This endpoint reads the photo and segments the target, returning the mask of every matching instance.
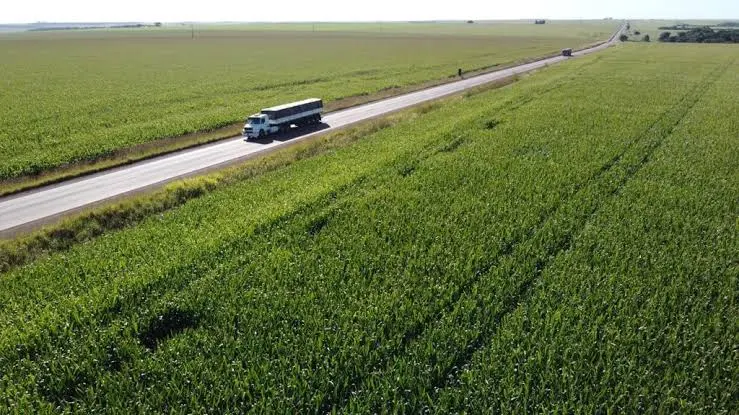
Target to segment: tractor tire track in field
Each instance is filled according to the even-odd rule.
[[[439,310],[428,315],[426,319],[415,323],[403,336],[399,347],[380,361],[372,365],[372,371],[379,369],[389,361],[403,352],[413,341],[422,336],[426,328],[434,321],[438,321],[444,314],[448,313],[464,294],[468,293],[484,274],[497,265],[504,258],[510,255],[518,244],[530,238],[535,232],[556,210],[559,205],[556,205],[544,212],[535,226],[525,232],[525,237],[504,242],[498,255],[479,267],[474,273],[474,278],[466,281],[454,292],[447,303]],[[449,134],[446,142],[439,147],[428,146],[422,150],[418,156],[397,164],[398,174],[404,177],[412,175],[420,164],[424,161],[442,153],[450,153],[455,151],[461,146],[467,143],[469,139],[468,135]],[[496,115],[508,114],[544,96],[565,86],[566,82],[560,82],[533,92],[521,99],[507,101],[503,110]],[[355,389],[344,389],[339,398],[335,399],[329,396],[319,406],[319,412],[328,412],[333,407],[340,403],[345,403]],[[320,224],[321,228],[325,227],[324,218],[332,216],[330,212],[319,214],[315,222]],[[359,385],[366,376],[358,375],[347,384],[354,385]],[[492,126],[486,129],[494,129],[500,122],[496,120]],[[585,183],[580,183],[575,188],[575,192]],[[393,328],[389,328],[388,332],[394,332]],[[309,232],[314,229],[311,225]]]
[[[705,94],[708,89],[724,74],[730,65],[721,65],[689,92],[670,110],[657,119],[643,135],[654,138],[648,141],[643,149],[637,153],[634,162],[625,162],[621,169],[623,174],[606,194],[604,198],[598,200],[584,212],[580,212],[576,227],[557,238],[544,254],[537,257],[534,269],[529,271],[529,278],[523,281],[516,292],[505,301],[503,309],[493,317],[492,324],[483,324],[484,329],[446,371],[434,380],[433,387],[426,391],[435,400],[440,391],[454,385],[462,368],[469,362],[477,351],[489,344],[500,326],[500,322],[508,315],[513,313],[532,296],[534,285],[545,270],[559,254],[570,249],[573,241],[582,231],[607,201],[619,194],[630,180],[649,163],[653,155],[672,134],[674,130]],[[622,153],[598,173],[598,177],[611,170],[627,155]]]
[[[538,221],[519,238],[515,238],[503,242],[503,246],[495,257],[491,257],[489,261],[479,266],[473,273],[473,277],[463,282],[440,309],[428,315],[424,320],[416,322],[403,336],[399,346],[383,359],[374,365],[370,373],[380,370],[395,358],[403,355],[404,351],[426,332],[434,322],[440,321],[444,315],[451,313],[463,296],[467,295],[483,276],[499,265],[501,261],[512,255],[518,246],[532,239],[565,203],[575,197],[581,190],[606,173],[618,163],[627,151],[635,145],[638,140],[632,140],[616,155],[584,181],[575,184],[569,198],[564,198],[557,204],[542,212]],[[332,408],[338,405],[344,405],[355,391],[363,389],[364,384],[369,378],[359,375],[348,383],[356,387],[344,390],[340,397],[334,400],[330,397],[320,405],[320,412],[330,412]],[[511,105],[506,112],[511,112],[533,101],[533,97],[528,98],[509,103]],[[543,94],[556,90],[564,84],[558,84],[553,87],[544,89]],[[463,137],[456,137],[452,142],[462,144],[467,140]],[[447,146],[440,148],[437,153],[447,152]],[[659,121],[659,119],[650,125],[647,131],[651,130]],[[419,158],[418,162],[428,157],[424,156]],[[663,116],[670,112],[669,109]]]
[[[394,359],[402,357],[407,349],[445,316],[451,314],[463,298],[469,294],[482,278],[508,257],[516,257],[520,250],[525,257],[513,263],[528,263],[525,252],[541,252],[535,259],[533,269],[525,270],[529,277],[504,301],[502,309],[494,315],[479,334],[450,365],[432,380],[425,394],[435,397],[441,389],[450,386],[458,376],[458,371],[471,359],[475,352],[485,346],[494,335],[502,320],[530,298],[533,287],[544,270],[558,254],[569,249],[575,236],[584,228],[589,220],[609,198],[617,194],[633,176],[647,164],[653,154],[700,99],[711,84],[727,69],[729,65],[719,68],[687,93],[674,105],[653,122],[637,139],[632,140],[618,153],[586,180],[575,185],[570,196],[543,213],[539,221],[525,233],[524,237],[506,242],[497,256],[477,269],[470,279],[461,284],[442,308],[416,324],[404,335],[399,347],[376,365],[370,373],[380,371],[383,367],[390,368]],[[601,186],[607,187],[605,192],[598,192],[602,197],[584,211],[573,210],[578,216],[577,225],[552,241],[546,241],[543,249],[527,250],[525,244],[536,244],[538,235],[544,231],[548,223],[557,222],[558,213],[567,212],[570,205],[578,206],[578,196]],[[353,394],[364,389],[369,376],[349,382],[356,387],[345,391],[336,401],[327,401],[320,407],[322,412],[328,412],[338,406],[344,408]],[[484,315],[485,302],[481,301],[472,313]],[[620,172],[623,176],[614,182],[609,176]],[[464,318],[463,321],[476,321],[478,318]],[[637,158],[632,163],[629,156]],[[634,154],[628,154],[635,147]],[[509,275],[515,270],[507,270]],[[640,144],[644,144],[643,148],[638,148]]]

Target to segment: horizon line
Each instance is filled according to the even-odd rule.
[[[478,19],[426,19],[418,20],[406,19],[384,20],[328,20],[324,21],[306,20],[275,20],[253,21],[225,20],[143,20],[99,21],[92,20],[80,21],[45,21],[23,22],[0,22],[0,25],[8,25],[23,26],[39,24],[128,24],[135,23],[192,24],[203,23],[208,24],[219,23],[242,24],[315,24],[322,23],[327,24],[354,23],[424,23],[465,22],[469,21],[486,22],[520,21],[540,19],[552,21],[591,21],[614,20],[671,20],[726,21],[739,20],[739,18],[715,17],[707,18],[690,18],[668,17],[649,18],[639,17],[634,18],[612,17],[588,18],[590,17],[568,18],[525,17],[521,18],[499,19],[482,18]]]

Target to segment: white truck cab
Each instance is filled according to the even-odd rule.
[[[255,114],[247,118],[243,131],[243,136],[248,138],[252,138],[263,137],[273,132],[276,132],[277,130],[273,131],[271,130],[268,116],[263,114]]]

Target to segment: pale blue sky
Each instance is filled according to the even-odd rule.
[[[739,19],[739,0],[548,0],[509,0],[505,1],[483,0],[353,0],[178,0],[120,0],[116,1],[94,0],[2,0],[0,7],[0,23],[21,23],[41,21],[53,22],[116,21],[345,21],[410,20],[513,19],[540,17],[551,19],[581,19],[611,17],[617,18],[720,19]]]

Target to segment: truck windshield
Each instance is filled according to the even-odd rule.
[[[261,124],[261,118],[257,118],[251,117],[246,121],[251,124]]]

